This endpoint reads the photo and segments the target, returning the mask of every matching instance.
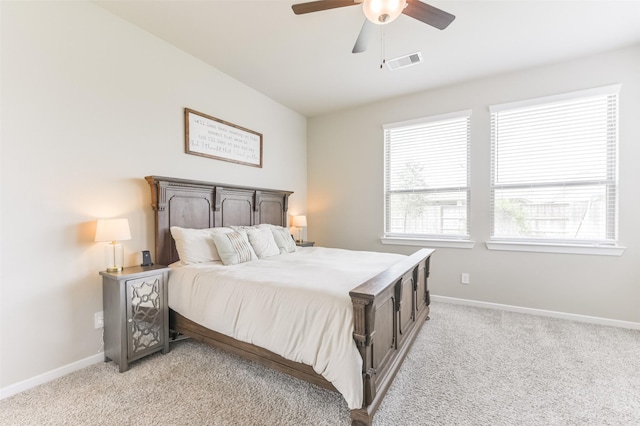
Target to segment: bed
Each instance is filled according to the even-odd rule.
[[[247,358],[314,384],[343,394],[351,409],[352,425],[370,425],[374,415],[416,336],[429,314],[429,293],[427,284],[430,257],[434,250],[421,249],[409,256],[387,257],[387,264],[373,252],[369,261],[384,266],[371,269],[373,276],[355,274],[351,279],[365,278],[348,291],[348,305],[353,341],[350,345],[357,358],[357,365],[346,361],[348,371],[335,373],[330,381],[313,367],[311,362],[299,362],[283,356],[250,341],[262,342],[260,333],[254,333],[251,339],[235,339],[228,333],[216,332],[202,324],[207,321],[195,321],[197,314],[184,314],[180,301],[180,286],[170,289],[170,308],[180,306],[178,310],[170,309],[170,328],[176,332]],[[169,265],[180,260],[171,233],[171,227],[194,229],[264,225],[287,227],[288,199],[292,192],[154,176],[146,176],[151,190],[151,201],[155,216],[155,254],[157,263]],[[330,254],[333,249],[301,248],[295,253],[274,257],[274,263],[278,258],[291,259],[297,263]],[[357,398],[344,389],[342,374],[359,377]],[[362,262],[354,257],[352,263],[345,269],[356,270],[366,267],[355,263]],[[274,266],[260,260],[251,263],[254,268]],[[178,272],[172,272],[172,279],[178,280]],[[341,257],[348,259],[345,251]],[[209,268],[215,273],[216,266]]]

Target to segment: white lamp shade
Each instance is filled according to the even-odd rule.
[[[363,3],[363,11],[368,20],[375,24],[381,25],[390,23],[400,15],[406,6],[406,0],[365,0]]]
[[[97,225],[95,239],[96,242],[131,240],[131,236],[128,219],[124,218],[117,218],[115,219],[101,219],[97,220]]]
[[[298,216],[294,216],[293,218],[293,222],[292,226],[299,227],[306,227],[307,225],[307,223],[306,216],[302,215]]]

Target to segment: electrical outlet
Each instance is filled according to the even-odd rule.
[[[461,283],[464,284],[470,284],[470,274],[468,273],[462,273],[461,276]]]
[[[103,328],[104,326],[104,316],[103,311],[99,311],[101,312],[96,312],[94,315],[94,326],[96,329]]]

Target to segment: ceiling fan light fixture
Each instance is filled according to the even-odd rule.
[[[370,22],[380,25],[388,24],[397,18],[402,12],[406,6],[406,0],[365,0],[363,3],[363,10],[365,15]]]

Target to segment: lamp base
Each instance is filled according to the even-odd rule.
[[[111,243],[105,246],[105,256],[107,268],[106,271],[109,272],[120,272],[123,270],[124,258],[123,248],[121,244],[116,241],[112,241]]]

